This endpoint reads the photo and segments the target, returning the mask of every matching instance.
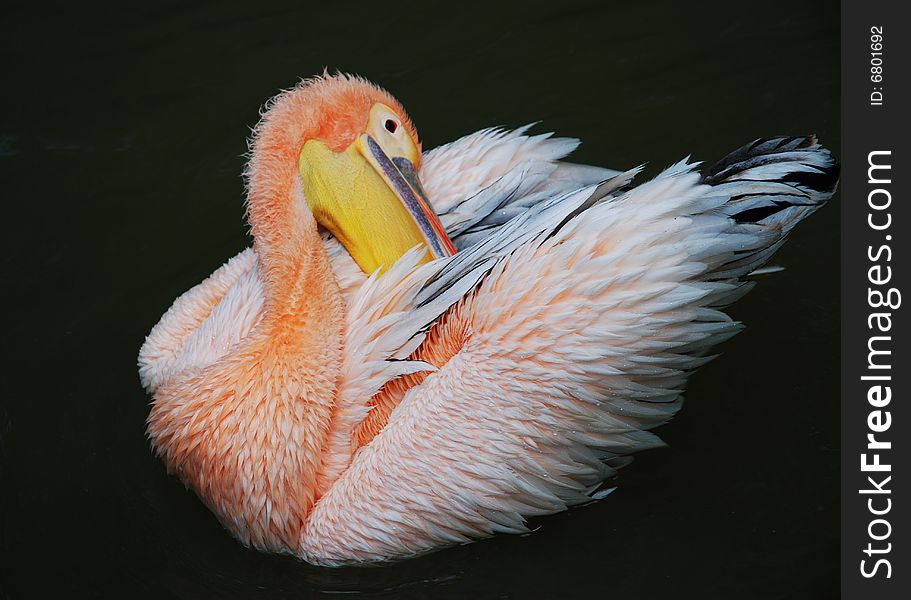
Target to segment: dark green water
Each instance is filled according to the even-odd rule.
[[[142,340],[173,299],[249,244],[243,219],[241,170],[246,137],[262,102],[278,90],[327,66],[363,74],[386,87],[406,105],[429,148],[484,126],[543,120],[539,128],[584,139],[575,159],[619,168],[649,162],[653,171],[688,154],[709,161],[758,136],[815,132],[836,152],[839,146],[838,4],[769,0],[759,3],[525,3],[510,10],[492,2],[395,7],[392,3],[183,3],[148,3],[130,10],[23,4],[3,8],[4,35],[0,39],[5,89],[0,96],[0,177],[5,219],[2,261],[4,386],[0,407],[0,598],[306,598],[323,593],[395,598],[827,598],[837,595],[838,525],[838,282],[839,198],[800,227],[774,260],[788,270],[762,278],[756,289],[732,310],[749,328],[723,347],[724,355],[693,376],[683,412],[658,432],[671,447],[641,455],[619,475],[620,489],[605,501],[540,521],[530,537],[502,537],[386,567],[327,570],[245,549],[228,536],[196,498],[165,472],[143,436],[149,400],[138,383],[134,359]]]

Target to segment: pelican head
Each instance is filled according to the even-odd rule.
[[[421,161],[421,146],[414,126],[397,100],[383,90],[360,78],[339,75],[315,78],[304,82],[302,87],[309,102],[311,121],[308,136],[304,139],[296,160],[307,205],[317,222],[338,239],[365,273],[388,269],[403,253],[420,244],[427,247],[424,261],[454,254],[455,249],[430,206],[418,177]]]

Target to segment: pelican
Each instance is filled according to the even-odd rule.
[[[750,288],[748,278],[782,245],[791,229],[829,199],[837,183],[837,164],[812,135],[754,140],[702,172],[687,159],[634,186],[638,169],[621,172],[566,162],[578,140],[487,128],[425,153],[403,106],[387,92],[357,76],[323,74],[281,93],[268,104],[250,142],[246,206],[253,244],[177,299],[147,337],[138,358],[141,381],[152,397],[147,435],[169,471],[191,488],[238,541],[263,551],[293,554],[312,564],[331,566],[399,559],[501,533],[526,532],[526,520],[604,497],[611,489],[607,482],[633,453],[662,444],[649,430],[668,421],[680,408],[687,375],[710,359],[709,350],[742,328],[721,310]]]

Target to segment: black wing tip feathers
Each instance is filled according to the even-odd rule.
[[[711,185],[721,183],[730,176],[748,169],[777,162],[795,161],[794,152],[815,152],[823,157],[823,166],[811,165],[821,173],[791,173],[788,178],[782,179],[782,183],[792,183],[818,193],[824,194],[833,191],[838,181],[839,169],[837,162],[833,159],[829,150],[819,145],[815,134],[798,136],[779,136],[754,140],[730,153],[704,172],[702,179],[702,183]]]
[[[731,184],[738,182],[765,182],[784,185],[792,191],[777,192],[755,191],[733,196],[729,215],[738,223],[757,223],[765,221],[790,208],[803,206],[808,207],[817,207],[823,204],[830,198],[836,187],[839,179],[840,167],[827,149],[819,145],[816,136],[811,134],[803,136],[783,136],[757,139],[730,153],[703,174],[702,183],[710,185]],[[780,166],[781,171],[776,171],[776,164]],[[755,200],[764,198],[758,205]],[[742,205],[745,210],[735,210]]]
[[[840,164],[831,159],[828,165],[815,167],[818,172],[804,171],[796,171],[791,173],[786,177],[781,182],[791,185],[810,190],[819,194],[830,194],[834,192],[839,180],[840,174]]]

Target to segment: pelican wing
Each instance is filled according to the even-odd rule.
[[[421,170],[421,178],[444,227],[459,250],[492,236],[495,229],[541,202],[617,176],[621,172],[602,168],[561,161],[579,145],[579,139],[552,137],[553,134],[525,135],[531,124],[512,131],[496,128],[484,129],[425,153]]]
[[[231,259],[202,282],[178,297],[146,338],[138,357],[140,376],[143,386],[151,393],[173,376],[188,369],[200,369],[224,356],[234,344],[248,334],[260,319],[263,302],[262,286],[258,273],[256,255],[249,247]]]
[[[633,452],[661,444],[648,430],[667,421],[678,410],[687,374],[703,363],[712,346],[736,333],[741,326],[719,310],[747,290],[746,276],[777,250],[792,227],[832,196],[837,174],[829,153],[808,137],[760,140],[737,151],[701,177],[690,163],[680,162],[643,185],[615,196],[590,187],[543,206],[521,225],[511,221],[498,231],[489,262],[469,260],[472,249],[481,254],[484,241],[451,259],[423,266],[404,281],[394,303],[407,296],[415,316],[436,302],[448,303],[447,286],[464,285],[439,325],[460,338],[461,348],[448,362],[406,393],[384,429],[363,449],[312,511],[302,537],[301,554],[309,561],[328,564],[399,557],[502,532],[524,532],[526,517],[557,512],[599,496],[600,487]],[[422,332],[424,317],[402,320],[405,331],[389,328],[396,344]]]

